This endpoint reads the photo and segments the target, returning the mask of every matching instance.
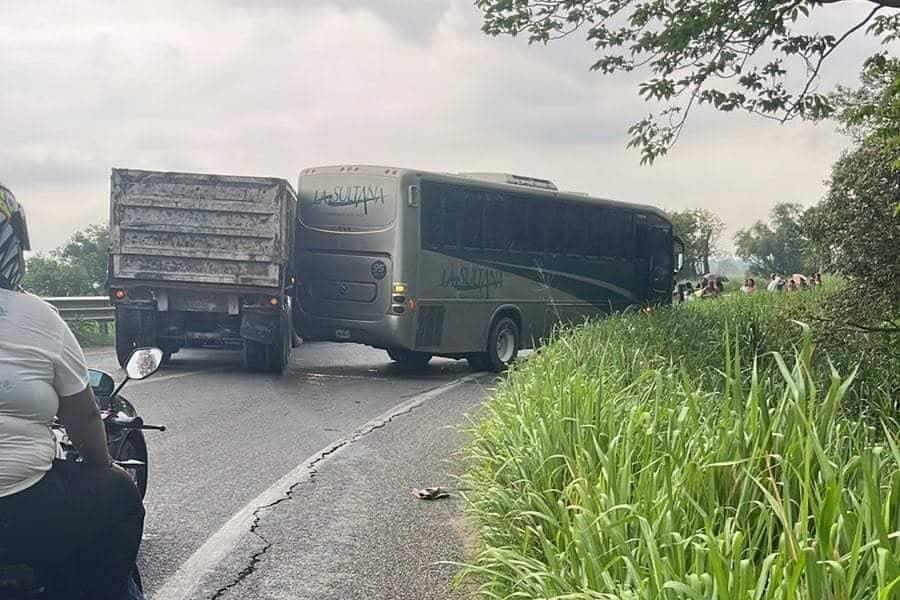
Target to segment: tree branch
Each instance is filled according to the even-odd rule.
[[[856,25],[848,30],[839,38],[835,42],[830,48],[821,55],[812,73],[808,79],[804,88],[783,118],[781,122],[786,122],[795,111],[806,96],[817,77],[820,69],[826,58],[844,41],[851,35],[863,27],[874,17],[876,13],[887,5],[882,2],[875,2],[875,0],[868,0],[873,2],[877,5],[865,18]],[[900,7],[900,0],[888,0],[896,3]],[[844,1],[842,0],[833,0],[833,2]]]
[[[900,0],[866,0],[872,3],[883,7],[892,8],[900,8]],[[818,0],[817,4],[833,4],[846,1],[848,0]]]

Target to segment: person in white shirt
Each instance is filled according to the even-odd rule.
[[[0,185],[0,554],[4,563],[10,560],[31,566],[45,591],[41,598],[86,598],[101,600],[120,600],[126,596],[142,533],[144,512],[138,489],[124,470],[114,466],[107,449],[105,432],[89,382],[83,351],[67,325],[49,304],[19,289],[25,270],[24,251],[30,248],[24,212],[9,190]],[[50,428],[55,417],[61,422],[84,460],[79,463],[55,460],[57,447]]]

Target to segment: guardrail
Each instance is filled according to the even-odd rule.
[[[47,297],[43,299],[58,309],[60,316],[67,321],[94,321],[103,323],[115,321],[115,310],[107,296],[85,296],[83,297]]]

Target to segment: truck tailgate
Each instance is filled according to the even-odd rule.
[[[227,176],[114,169],[112,173],[110,213],[112,278],[173,282],[278,287],[283,284],[281,269],[291,262],[296,204],[296,197],[290,185],[283,179]]]

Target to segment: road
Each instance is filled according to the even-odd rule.
[[[432,485],[453,486],[452,473],[459,469],[447,460],[465,440],[458,427],[480,405],[494,379],[487,374],[473,375],[464,361],[434,360],[427,371],[413,375],[392,364],[384,352],[354,345],[307,343],[294,351],[289,370],[282,376],[244,373],[237,353],[197,350],[179,352],[170,366],[146,381],[130,383],[123,392],[148,423],[167,425],[167,432],[147,432],[151,464],[145,531],[140,564],[149,596],[156,598],[447,598],[454,594],[447,585],[456,569],[439,561],[461,561],[465,536],[457,494],[447,500],[426,503],[412,496],[411,488]],[[94,351],[87,357],[93,366],[118,373],[112,351]]]

